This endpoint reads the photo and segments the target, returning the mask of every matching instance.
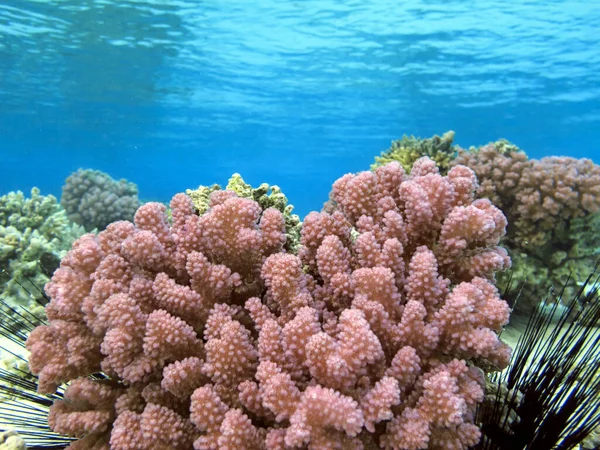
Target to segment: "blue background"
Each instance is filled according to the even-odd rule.
[[[322,206],[332,182],[344,173],[367,169],[375,156],[404,133],[426,137],[453,129],[460,146],[479,145],[505,136],[534,157],[556,154],[595,158],[599,150],[600,112],[600,2],[586,0],[493,2],[488,0],[454,1],[343,0],[165,1],[30,1],[4,0],[0,6],[0,193],[39,186],[43,193],[59,194],[64,178],[79,167],[99,169],[138,183],[142,199],[168,200],[174,193],[203,184],[224,183],[233,172],[240,172],[248,182],[279,184],[301,215]]]

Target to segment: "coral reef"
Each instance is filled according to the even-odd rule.
[[[292,213],[293,209],[293,205],[289,204],[287,198],[278,186],[274,185],[271,186],[266,183],[262,183],[258,188],[254,188],[243,180],[240,174],[236,173],[228,180],[225,190],[234,191],[239,197],[251,199],[259,203],[262,209],[274,208],[280,211],[284,216],[286,231],[286,236],[285,249],[296,254],[300,241],[300,231],[302,227],[302,223],[298,215]],[[217,183],[210,186],[201,186],[196,189],[187,189],[186,193],[191,199],[198,214],[204,214],[210,206],[210,195],[215,191],[223,189]]]
[[[410,173],[413,165],[419,158],[426,156],[436,162],[440,173],[446,174],[450,166],[450,162],[456,157],[456,149],[453,143],[454,135],[454,131],[449,131],[440,136],[436,135],[431,138],[423,139],[405,135],[399,140],[392,141],[391,147],[375,158],[375,162],[371,167],[372,170],[393,161],[399,162],[407,173]]]
[[[338,179],[332,189],[339,209],[332,214],[310,213],[304,223],[298,256],[284,251],[285,223],[282,212],[227,190],[210,193],[210,209],[198,216],[189,197],[181,193],[171,199],[172,222],[167,221],[164,204],[148,203],[138,209],[133,222],[115,222],[97,235],[87,234],[75,242],[46,288],[52,299],[46,308],[49,324],[34,329],[28,340],[31,371],[39,376],[39,392],[50,392],[69,381],[63,400],[56,401],[49,411],[49,424],[54,431],[77,438],[68,449],[272,449],[311,448],[465,449],[479,441],[480,432],[473,422],[476,405],[483,399],[484,375],[480,367],[501,369],[509,363],[510,350],[496,335],[508,321],[509,309],[493,285],[494,273],[511,265],[505,251],[497,245],[506,228],[505,216],[486,199],[474,200],[476,178],[472,170],[458,165],[442,176],[428,157],[416,161],[409,177],[398,163]],[[87,377],[102,370],[106,378]]]
[[[65,212],[53,195],[43,196],[37,188],[33,188],[28,199],[22,192],[12,192],[0,197],[0,275],[1,287],[0,296],[2,300],[13,306],[18,304],[26,307],[35,312],[41,312],[32,296],[38,294],[37,287],[42,286],[49,281],[49,277],[58,266],[60,261],[75,239],[84,233],[83,229],[70,223]]]
[[[488,198],[503,211],[508,220],[507,234],[503,241],[513,260],[514,280],[519,282],[528,279],[528,291],[537,292],[554,287],[557,293],[570,277],[583,280],[600,255],[600,236],[597,232],[600,221],[600,167],[588,159],[576,159],[568,157],[547,157],[540,160],[528,159],[526,154],[515,146],[503,140],[478,148],[460,149],[452,165],[466,165],[474,170],[479,180],[478,196]],[[519,305],[528,309],[533,305],[527,301]],[[577,287],[572,285],[568,288],[572,291]],[[525,296],[524,300],[538,298]]]
[[[101,230],[111,223],[118,220],[131,220],[140,203],[138,199],[138,190],[135,184],[124,179],[118,181],[113,179],[106,173],[100,171],[88,169],[80,169],[68,176],[62,189],[61,204],[65,209],[70,220],[85,227],[89,231],[96,229]]]

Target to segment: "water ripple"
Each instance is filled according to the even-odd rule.
[[[172,161],[181,162],[193,148],[203,166],[228,170],[236,163],[252,174],[260,172],[264,157],[279,161],[267,176],[334,177],[315,167],[315,161],[329,161],[343,169],[363,168],[371,156],[404,132],[428,134],[454,128],[472,143],[508,135],[536,154],[563,148],[576,134],[594,144],[590,127],[600,127],[600,3],[584,0],[516,1],[500,5],[490,0],[432,0],[390,1],[324,0],[282,1],[103,0],[95,2],[7,0],[0,8],[0,133],[5,152],[15,152],[23,146],[53,148],[72,156],[75,164],[109,165],[124,154],[143,151],[149,168],[163,167],[161,148],[169,147]],[[170,190],[174,180],[164,180]],[[301,150],[284,150],[300,145]]]

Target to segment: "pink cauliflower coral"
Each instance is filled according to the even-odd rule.
[[[331,214],[313,212],[305,219],[300,255],[284,253],[285,229],[282,214],[226,191],[213,194],[209,211],[197,217],[188,198],[180,193],[172,199],[172,223],[166,218],[164,206],[153,202],[140,207],[133,223],[117,221],[97,236],[87,235],[76,242],[46,288],[52,300],[47,308],[49,323],[33,331],[28,341],[31,368],[39,377],[39,390],[46,393],[71,380],[64,399],[56,402],[50,412],[50,426],[58,432],[78,438],[69,449],[280,449],[309,448],[465,449],[479,440],[479,431],[473,423],[474,409],[483,396],[483,375],[477,365],[484,361],[502,368],[507,364],[510,351],[496,336],[508,319],[509,310],[493,285],[494,272],[510,266],[505,251],[496,246],[507,224],[501,213],[487,201],[472,202],[477,183],[472,170],[455,166],[445,178],[426,157],[416,163],[409,178],[395,162],[371,171],[342,177],[334,184],[333,195],[339,209]],[[101,370],[107,376],[102,380],[85,377]]]

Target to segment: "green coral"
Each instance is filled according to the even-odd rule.
[[[423,139],[405,135],[399,140],[393,141],[390,148],[375,158],[375,163],[371,165],[371,170],[393,161],[398,161],[409,174],[415,161],[424,156],[426,156],[435,161],[442,174],[446,174],[449,168],[450,162],[456,157],[456,149],[453,143],[454,135],[454,131],[449,131],[440,136],[436,135],[431,138]]]
[[[254,188],[249,184],[244,181],[240,174],[236,173],[231,176],[225,189],[235,192],[239,197],[251,199],[257,202],[263,210],[271,207],[279,210],[284,216],[286,228],[286,240],[285,249],[295,254],[300,243],[300,233],[302,225],[301,221],[298,215],[292,213],[294,207],[289,204],[287,198],[278,186],[262,183],[258,188]],[[191,198],[195,208],[200,215],[205,213],[209,207],[209,199],[212,192],[222,189],[220,185],[214,184],[211,186],[201,186],[195,190],[187,189],[186,194]]]
[[[196,189],[187,189],[186,194],[191,198],[195,208],[199,215],[203,214],[208,210],[209,206],[209,202],[210,194],[215,191],[221,189],[220,185],[214,184],[211,186],[200,186]]]
[[[45,285],[51,274],[74,240],[84,232],[82,227],[72,226],[64,210],[53,195],[43,196],[37,188],[33,188],[29,199],[21,192],[12,192],[0,198],[0,295],[9,304],[18,304],[29,307],[35,312],[41,312],[39,307],[31,296],[39,293],[39,289]]]

